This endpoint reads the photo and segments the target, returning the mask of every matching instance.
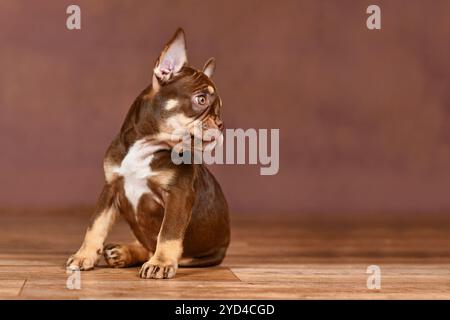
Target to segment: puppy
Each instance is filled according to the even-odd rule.
[[[105,184],[101,193],[93,216],[80,249],[68,259],[67,266],[72,269],[87,270],[93,269],[102,254],[110,267],[126,267],[143,264],[138,275],[143,278],[173,278],[179,266],[196,267],[218,265],[224,259],[230,238],[229,216],[227,203],[219,184],[204,165],[184,163],[177,165],[172,160],[171,154],[174,147],[173,133],[182,130],[192,131],[193,126],[200,124],[203,129],[224,130],[220,114],[222,103],[215,85],[211,79],[215,69],[214,58],[209,59],[201,71],[188,65],[184,31],[179,29],[165,47],[155,65],[151,84],[136,98],[127,115],[119,133],[108,148],[104,160]],[[127,244],[103,244],[118,214],[122,215],[129,224],[136,238],[135,242]],[[201,137],[206,145],[212,143]]]

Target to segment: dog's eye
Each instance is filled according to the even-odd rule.
[[[196,98],[197,105],[198,104],[202,106],[206,105],[207,103],[207,99],[206,95],[198,95]]]

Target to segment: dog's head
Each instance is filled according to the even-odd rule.
[[[223,131],[223,124],[220,113],[222,103],[215,85],[211,79],[215,69],[215,61],[212,57],[206,62],[202,70],[198,70],[188,65],[184,30],[178,29],[174,36],[167,44],[161,53],[154,66],[151,93],[152,107],[157,115],[158,132],[164,136],[172,135],[187,132],[206,142],[215,138],[203,134],[199,137],[195,132],[200,132],[194,129],[201,127],[203,132],[210,129]]]

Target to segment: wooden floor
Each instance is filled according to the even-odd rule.
[[[105,299],[109,298],[182,299],[376,299],[450,299],[450,217],[432,216],[412,219],[405,214],[397,217],[366,215],[331,215],[321,218],[300,214],[293,216],[277,215],[265,216],[255,215],[250,219],[238,214],[232,215],[232,243],[224,263],[220,267],[193,269],[180,269],[174,280],[143,280],[138,277],[139,268],[113,269],[101,266],[92,271],[81,273],[81,290],[66,289],[67,276],[64,264],[67,257],[77,249],[88,221],[88,210],[80,208],[68,210],[50,210],[43,212],[33,212],[14,210],[0,210],[0,299]],[[381,290],[368,290],[366,269],[370,265],[378,265],[381,270]],[[128,227],[124,222],[119,222],[110,238],[115,242],[131,239]]]

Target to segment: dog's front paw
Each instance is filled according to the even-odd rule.
[[[169,279],[174,277],[176,273],[178,266],[176,262],[165,262],[159,261],[155,259],[151,259],[143,264],[139,273],[141,278],[151,279]]]
[[[69,258],[66,263],[66,267],[71,270],[78,270],[85,271],[93,269],[98,259],[98,255],[97,254],[93,255],[91,255],[80,253],[76,253]]]

